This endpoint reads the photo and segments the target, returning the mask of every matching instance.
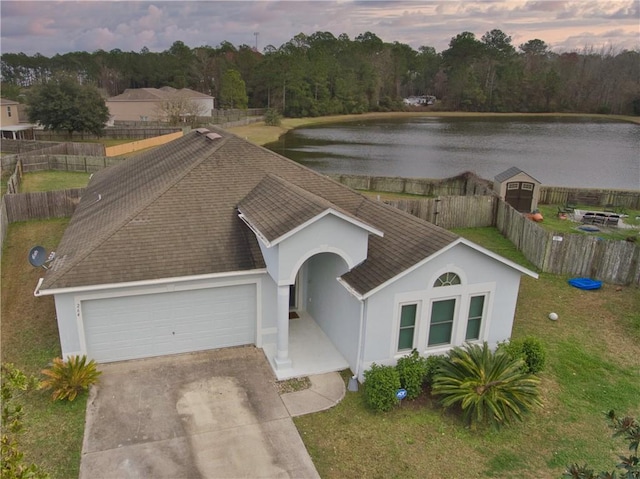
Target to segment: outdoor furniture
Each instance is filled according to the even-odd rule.
[[[590,224],[608,226],[618,226],[620,215],[615,213],[609,212],[598,212],[586,211],[582,216],[581,220],[583,224]]]
[[[620,216],[616,214],[612,214],[606,217],[606,225],[609,226],[613,226],[617,227],[619,222]]]

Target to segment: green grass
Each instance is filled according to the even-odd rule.
[[[525,422],[500,430],[468,430],[455,413],[443,411],[427,394],[384,415],[372,412],[365,405],[362,392],[349,392],[341,403],[328,411],[295,418],[295,423],[323,479],[348,477],[495,478],[558,478],[566,465],[572,462],[588,463],[597,470],[612,469],[619,454],[627,447],[622,440],[612,438],[604,417],[606,410],[615,409],[622,414],[640,415],[640,292],[635,286],[621,288],[608,285],[597,291],[583,291],[569,286],[564,277],[542,273],[539,280],[527,277],[522,278],[513,336],[536,335],[548,349],[548,366],[540,378],[544,407],[527,417]],[[26,259],[30,245],[40,244],[54,250],[69,220],[50,220],[10,224],[2,259],[2,315],[1,332],[2,360],[13,362],[30,374],[38,374],[60,352],[53,299],[49,297],[34,298],[33,291],[44,270],[32,268]],[[53,403],[46,392],[38,391],[25,396],[27,430],[21,439],[27,460],[38,463],[56,478],[78,477],[87,396],[72,402]],[[459,234],[524,266],[531,267],[516,249],[493,228],[455,230]],[[551,321],[546,317],[551,310],[558,313],[559,321]],[[350,373],[345,371],[342,378],[347,381]]]
[[[43,276],[44,270],[34,268],[26,261],[30,246],[41,244],[48,250],[55,249],[68,223],[68,219],[43,220],[11,224],[3,246],[1,277],[2,282],[0,340],[2,362],[11,362],[26,373],[40,377],[40,371],[47,367],[53,358],[60,355],[59,341],[53,297],[49,297],[35,298],[33,293],[39,277]],[[78,477],[86,406],[86,395],[79,396],[74,402],[51,402],[50,393],[43,391],[33,391],[21,398],[26,412],[24,421],[25,431],[20,437],[21,448],[25,454],[25,461],[36,463],[50,473],[53,479]]]
[[[20,185],[20,192],[25,193],[60,190],[74,188],[81,188],[86,187],[89,181],[90,174],[82,172],[52,171],[41,171],[37,172],[32,172],[24,174]]]
[[[536,271],[535,266],[525,258],[523,254],[515,248],[513,244],[505,237],[498,232],[496,228],[490,227],[483,227],[481,228],[463,228],[451,229],[452,232],[469,240],[512,261],[533,271]]]
[[[568,219],[559,219],[558,212],[559,205],[538,205],[538,209],[545,219],[540,224],[545,230],[560,233],[571,234],[596,235],[601,238],[615,240],[624,240],[629,237],[638,237],[640,230],[640,219],[635,219],[640,216],[640,211],[636,210],[630,210],[626,211],[627,217],[623,219],[624,223],[635,227],[634,230],[612,227],[601,228],[601,231],[595,232],[587,232],[577,229],[582,224]],[[577,208],[581,209],[601,211],[605,208],[600,208],[584,206]]]
[[[361,392],[349,392],[341,403],[329,411],[297,418],[295,422],[322,478],[362,477],[485,478],[559,478],[565,466],[573,462],[588,463],[596,470],[613,470],[617,457],[627,446],[623,441],[611,438],[604,413],[613,408],[622,414],[640,415],[640,331],[639,327],[640,293],[636,286],[620,288],[608,285],[597,291],[584,291],[568,286],[566,277],[541,273],[538,280],[523,276],[512,337],[538,336],[548,350],[548,366],[541,376],[541,389],[544,406],[521,423],[501,430],[468,430],[454,413],[443,412],[432,398],[424,395],[413,403],[405,401],[402,406],[386,414],[376,414],[367,409]],[[455,232],[526,267],[532,267],[495,228],[458,229]],[[547,316],[552,310],[558,313],[559,321],[550,321]]]

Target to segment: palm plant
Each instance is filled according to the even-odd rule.
[[[41,371],[48,378],[40,382],[40,389],[53,389],[52,398],[55,400],[67,399],[72,402],[80,392],[87,390],[92,384],[96,383],[101,372],[97,370],[95,360],[87,362],[87,358],[85,354],[82,356],[70,356],[66,362],[59,358],[54,358],[52,368]]]
[[[499,351],[494,353],[485,342],[482,346],[475,344],[468,344],[463,347],[456,347],[449,352],[447,360],[442,361],[434,380],[432,392],[441,397],[441,402],[445,408],[460,405],[465,421],[471,425],[487,423],[498,426],[510,423],[515,419],[522,420],[524,414],[534,408],[541,405],[538,388],[539,380],[536,376],[523,372],[523,359],[512,359],[508,354]]]

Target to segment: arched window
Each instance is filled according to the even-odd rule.
[[[457,285],[461,284],[460,277],[456,273],[448,272],[443,274],[439,277],[437,279],[434,283],[434,287],[446,286]]]

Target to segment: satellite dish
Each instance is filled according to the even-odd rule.
[[[53,252],[47,256],[45,248],[41,246],[33,246],[29,252],[28,259],[30,264],[35,267],[42,267],[47,269],[46,264],[54,259],[55,253]]]

